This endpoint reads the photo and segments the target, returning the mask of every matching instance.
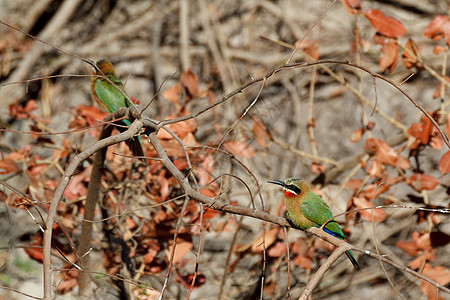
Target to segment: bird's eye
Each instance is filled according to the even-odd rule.
[[[298,187],[294,185],[286,185],[285,188],[291,191],[295,194],[297,195],[301,193],[301,189]]]

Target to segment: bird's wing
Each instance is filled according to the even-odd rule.
[[[106,107],[109,111],[107,112],[110,113],[115,111],[121,107],[127,107],[125,98],[123,94],[116,88],[104,79],[98,79],[95,84],[95,90],[98,98]]]
[[[301,211],[306,218],[320,226],[325,223],[333,217],[332,213],[325,201],[321,198],[317,194],[313,193],[310,198],[311,199],[304,200],[301,206]],[[343,233],[341,229],[336,221],[332,220],[325,226],[326,231],[339,238],[345,239],[345,235]]]

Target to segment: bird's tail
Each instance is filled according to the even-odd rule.
[[[144,162],[144,164],[147,160],[146,161],[144,150],[143,150],[140,138],[138,136],[126,141],[126,143],[129,148],[135,157],[136,156],[140,158],[138,159]],[[123,126],[125,124],[126,126],[130,126],[131,124],[129,120],[125,119],[124,119],[119,122],[118,122],[121,126],[116,126],[119,132],[123,132],[129,128]]]
[[[140,137],[134,137],[134,139],[127,140],[126,143],[129,148],[132,152],[134,156],[139,157],[139,160],[146,162],[145,154],[144,153],[141,142],[139,138]]]
[[[348,251],[345,253],[355,268],[359,268],[360,267],[359,264],[353,254],[352,251]]]

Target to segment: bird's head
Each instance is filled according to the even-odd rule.
[[[291,177],[283,181],[277,180],[271,180],[266,182],[270,183],[275,184],[282,186],[283,186],[284,190],[285,197],[289,198],[297,196],[310,190],[310,189],[307,183],[305,183],[302,179],[298,178]]]
[[[109,60],[105,59],[100,59],[102,60],[97,61],[96,65],[105,75],[110,74],[114,74],[114,68],[112,64]],[[96,72],[100,74],[102,73]]]

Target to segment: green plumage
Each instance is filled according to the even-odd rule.
[[[289,178],[284,181],[267,181],[284,187],[285,203],[289,223],[294,227],[305,230],[311,227],[320,227],[333,217],[333,214],[324,200],[310,189],[309,185],[300,179],[296,178]],[[327,223],[324,229],[326,232],[344,241],[345,236],[337,222],[333,219]],[[355,267],[359,267],[359,265],[351,251],[346,252],[346,254]]]
[[[129,107],[128,101],[123,93],[125,93],[123,84],[115,73],[113,66],[108,60],[104,59],[98,61],[96,65],[101,71],[97,71],[95,75],[103,76],[103,74],[115,85],[113,85],[105,78],[97,76],[93,78],[91,86],[91,92],[94,100],[105,112],[110,113],[117,111],[120,107]],[[140,139],[137,137],[133,140],[127,141],[127,144],[134,156],[139,156],[145,163],[144,153]],[[127,129],[124,127],[131,125],[130,120],[124,119],[120,121],[122,127],[116,127],[122,132]]]

